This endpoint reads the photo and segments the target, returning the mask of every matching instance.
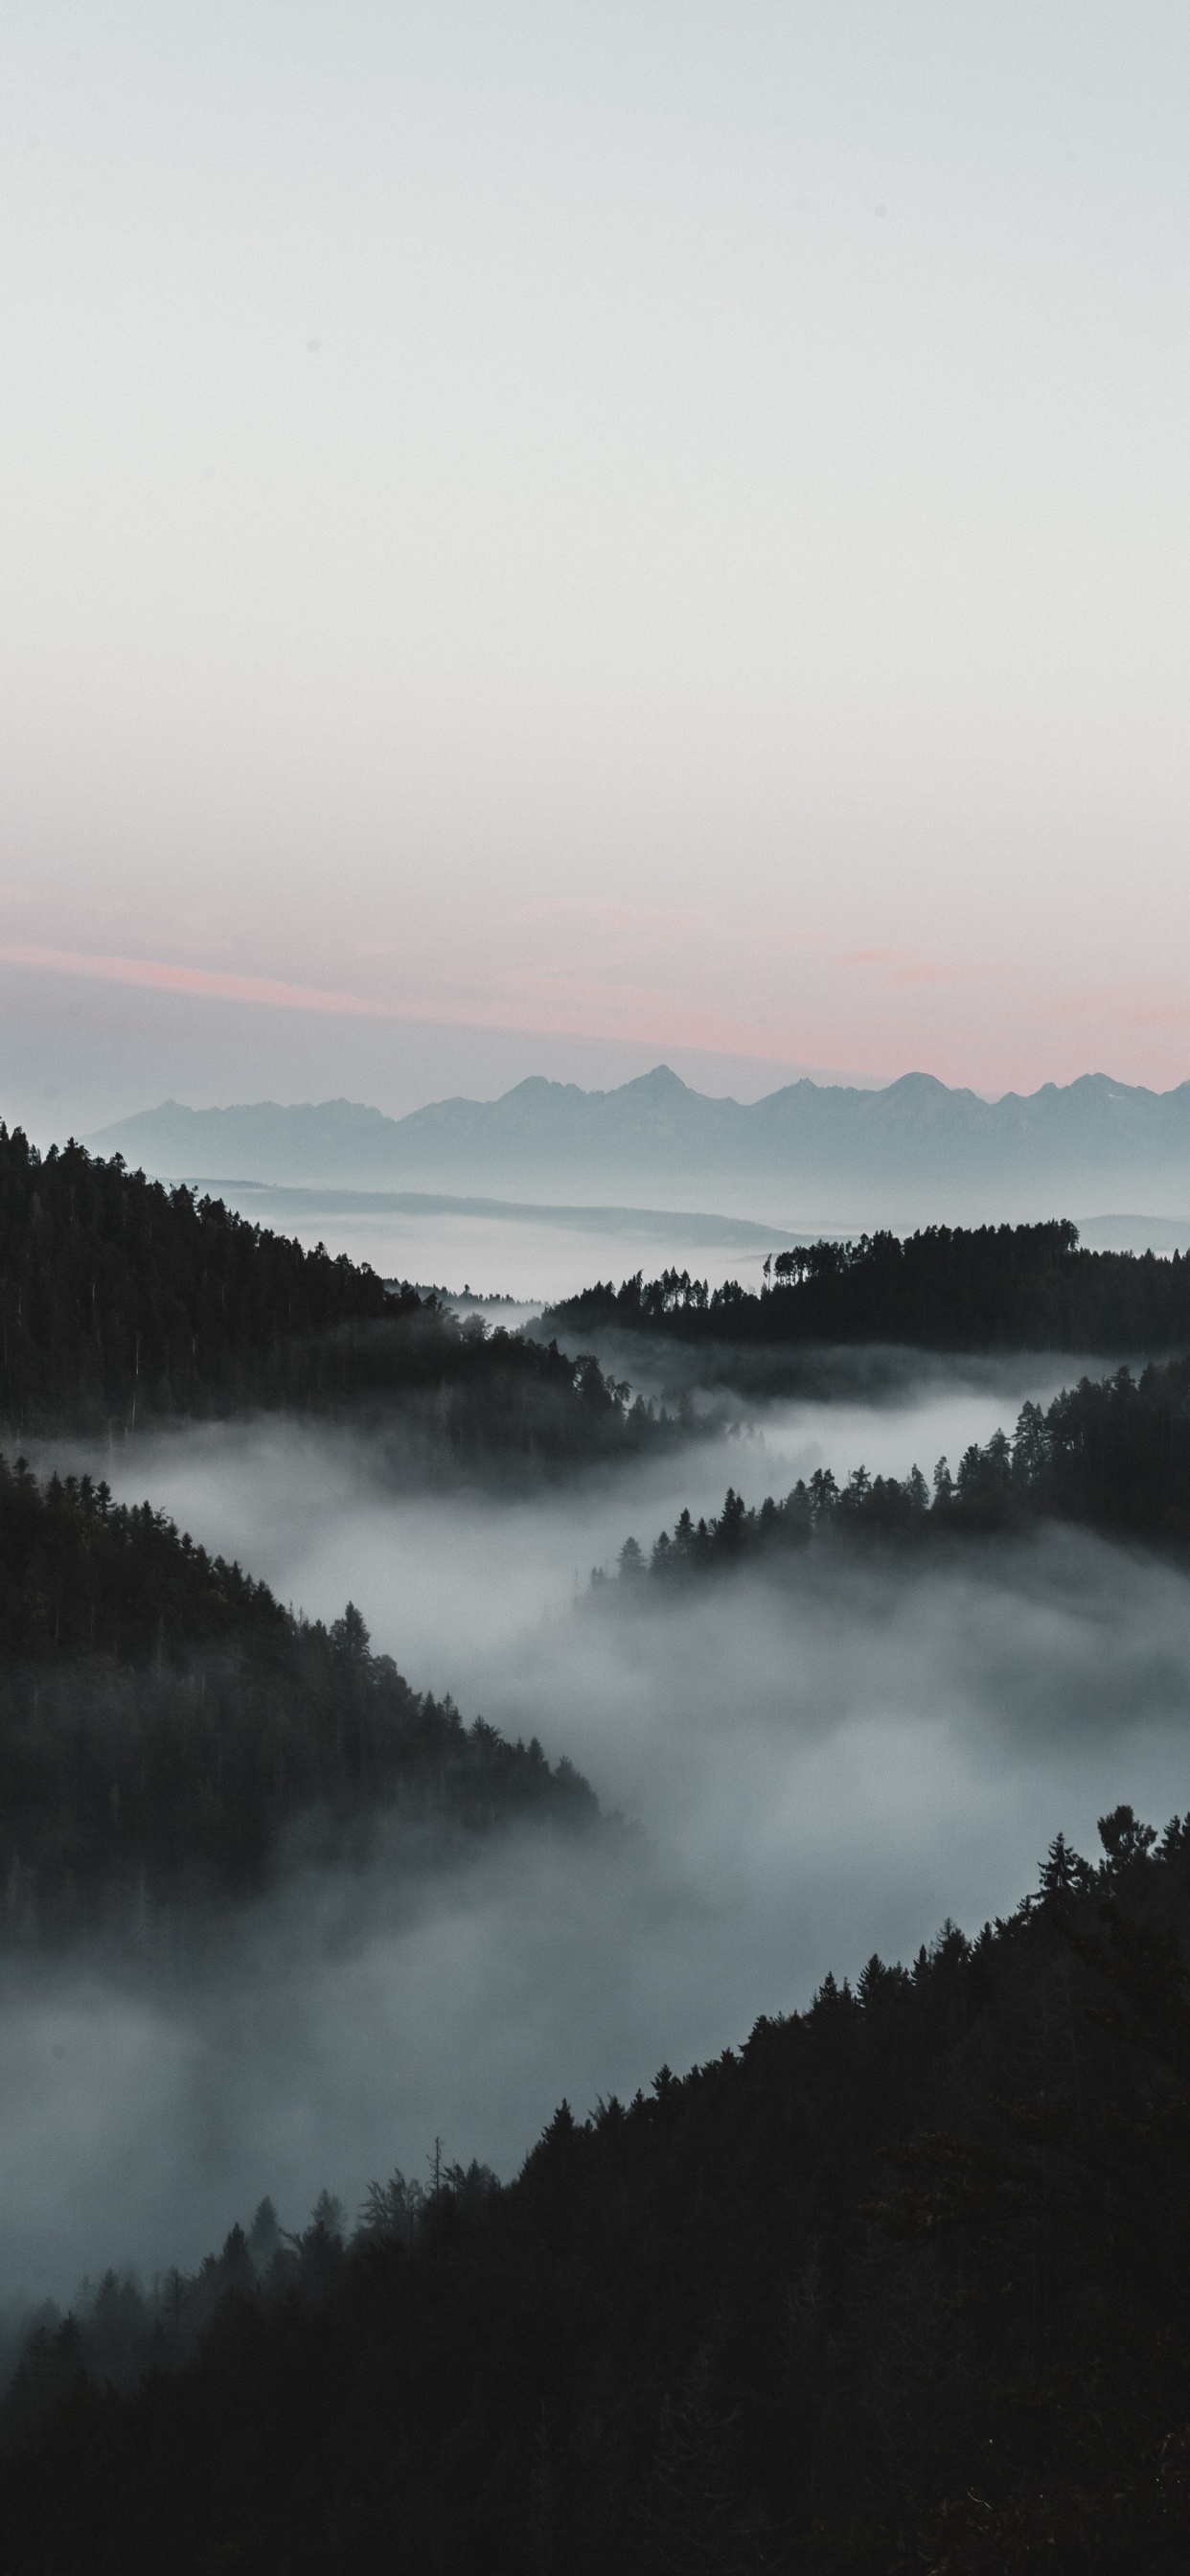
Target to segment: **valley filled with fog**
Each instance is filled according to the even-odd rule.
[[[695,1208],[685,1213],[639,1206],[540,1204],[503,1198],[453,1198],[443,1194],[292,1186],[218,1179],[201,1184],[251,1221],[281,1230],[311,1249],[323,1238],[355,1262],[367,1262],[383,1276],[430,1284],[446,1282],[515,1308],[517,1319],[540,1311],[544,1302],[575,1293],[605,1269],[621,1277],[639,1267],[649,1274],[665,1263],[688,1268],[717,1285],[729,1274],[758,1284],[766,1256],[807,1229],[806,1218],[734,1216]]]
[[[882,1395],[764,1405],[666,1453],[533,1487],[500,1475],[403,1481],[383,1437],[277,1417],[142,1436],[99,1450],[55,1441],[33,1463],[105,1473],[120,1499],[150,1498],[198,1540],[268,1580],[280,1599],[330,1622],[349,1596],[409,1680],[579,1766],[608,1818],[579,1837],[522,1825],[434,1854],[400,1821],[381,1822],[355,1869],[292,1854],[267,1891],[232,1911],[218,1941],[190,1947],[183,1919],[167,1958],[91,1947],[4,1962],[0,2025],[6,2188],[0,2231],[0,2283],[6,2296],[68,2295],[83,2269],[193,2261],[268,2191],[296,2227],[325,2183],[351,2207],[394,2164],[423,2177],[433,2149],[512,2174],[563,2094],[581,2111],[739,2041],[758,2015],[802,2006],[828,1970],[854,1977],[871,1952],[908,1957],[951,1915],[968,1929],[1017,1903],[1058,1828],[1094,1849],[1096,1816],[1125,1798],[1157,1822],[1185,1805],[1190,1739],[1190,1601],[1184,1576],[1159,1559],[1055,1526],[910,1565],[827,1545],[774,1581],[742,1572],[670,1601],[589,1584],[632,1534],[645,1550],[681,1510],[713,1515],[729,1482],[752,1504],[822,1467],[902,1476],[1011,1426],[1025,1398],[1044,1403],[1088,1364],[1029,1358],[920,1363]]]
[[[735,1215],[722,1212],[733,1195],[708,1177],[685,1193],[695,1204],[682,1211],[662,1202],[655,1206],[578,1203],[583,1176],[575,1174],[565,1193],[575,1204],[451,1197],[440,1193],[297,1186],[218,1178],[199,1183],[254,1223],[277,1229],[311,1249],[322,1239],[355,1262],[367,1262],[384,1277],[461,1286],[505,1309],[493,1319],[517,1322],[588,1286],[595,1275],[629,1276],[639,1267],[648,1277],[665,1265],[705,1278],[712,1289],[730,1277],[756,1289],[767,1257],[785,1244],[832,1234],[857,1236],[875,1223],[870,1193],[857,1185],[846,1205],[826,1211],[825,1193],[793,1178],[750,1184]],[[1190,1246],[1190,1223],[1141,1215],[1095,1215],[1080,1218],[1080,1238],[1090,1246],[1164,1251]],[[937,1221],[938,1207],[928,1190],[906,1183],[891,1217],[899,1231]],[[1115,1177],[1114,1186],[1127,1194],[1128,1183]]]

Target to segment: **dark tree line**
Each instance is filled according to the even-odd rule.
[[[979,1352],[1012,1349],[1154,1353],[1190,1343],[1190,1258],[1082,1250],[1074,1224],[1057,1221],[1043,1224],[962,1229],[933,1226],[902,1240],[885,1231],[853,1242],[817,1241],[776,1255],[761,1291],[748,1291],[732,1280],[708,1294],[707,1283],[671,1269],[647,1284],[639,1272],[616,1290],[610,1280],[552,1308],[544,1322],[556,1332],[643,1332],[682,1342],[777,1348],[802,1343],[894,1343],[940,1350]]]
[[[971,1941],[950,1923],[908,1968],[871,1959],[853,1985],[828,1976],[807,2011],[759,2022],[741,2048],[578,2119],[563,2103],[511,2187],[436,2163],[431,2188],[375,2187],[350,2242],[332,2203],[279,2252],[269,2206],[191,2281],[167,2281],[150,2300],[109,2276],[73,2318],[36,2327],[0,2418],[0,2559],[17,2576],[251,2567],[262,2576],[400,2575],[581,2576],[975,2576],[1178,2576],[1190,2557],[1190,1980],[1182,1948],[1190,1907],[1190,1827],[1176,1817],[1160,1840],[1124,1805],[1102,1820],[1098,1866],[1054,1840],[1036,1894]]]
[[[22,1133],[0,1127],[0,1415],[13,1439],[60,1433],[120,1436],[153,1423],[283,1406],[314,1413],[383,1416],[396,1406],[438,1453],[560,1463],[627,1453],[678,1428],[585,1358],[457,1316],[408,1286],[390,1291],[371,1269],[285,1239],[231,1212],[219,1201],[128,1173],[120,1157],[98,1161],[74,1143],[41,1156]]]
[[[870,1475],[861,1464],[841,1487],[829,1468],[799,1480],[787,1496],[752,1507],[730,1486],[720,1515],[695,1522],[688,1508],[656,1541],[647,1560],[636,1539],[627,1539],[617,1561],[620,1582],[631,1585],[647,1575],[670,1584],[744,1561],[778,1564],[792,1553],[825,1536],[926,1542],[1024,1529],[1045,1518],[1084,1524],[1113,1536],[1183,1551],[1190,1545],[1190,1361],[1149,1366],[1137,1381],[1126,1367],[1102,1381],[1085,1380],[1058,1395],[1045,1412],[1033,1402],[1022,1407],[1012,1439],[999,1429],[986,1445],[970,1444],[953,1473],[946,1457],[936,1463],[931,1488],[916,1465],[906,1479]],[[591,1580],[599,1588],[608,1578],[597,1568]]]
[[[386,1317],[392,1302],[375,1273],[267,1232],[210,1199],[127,1172],[120,1156],[96,1160],[74,1142],[41,1156],[20,1131],[0,1129],[0,1393],[6,1418],[18,1429],[99,1428],[165,1414],[209,1411],[236,1397],[251,1401],[285,1346]]]
[[[361,1830],[385,1808],[475,1831],[528,1813],[578,1823],[595,1814],[594,1795],[566,1759],[552,1768],[537,1741],[510,1743],[479,1718],[467,1729],[453,1703],[414,1691],[387,1656],[373,1654],[364,1621],[351,1603],[330,1627],[286,1612],[263,1584],[202,1550],[152,1506],[115,1506],[105,1485],[55,1477],[42,1489],[23,1464],[0,1461],[0,1871],[3,1935],[9,1943],[75,1936],[83,1927],[127,1928],[136,1911],[259,1887],[288,1839]]]

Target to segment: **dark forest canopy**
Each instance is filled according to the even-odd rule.
[[[189,2281],[173,2274],[148,2299],[110,2274],[66,2322],[47,2316],[32,2335],[0,2419],[0,2559],[13,2576],[126,2576],[243,2567],[257,2576],[526,2576],[914,2576],[1178,2575],[1190,2560],[1190,1986],[1182,1946],[1190,1913],[1190,1829],[1176,1817],[1161,1840],[1124,1805],[1102,1819],[1097,1867],[1055,1838],[1036,1894],[971,1941],[949,1922],[908,1968],[871,1959],[853,1986],[828,1976],[807,2011],[759,2021],[741,2048],[578,2119],[563,2103],[512,2185],[435,2160],[428,2187],[374,2185],[353,2236],[325,2195],[304,2234],[280,2244],[270,2203]]]
[[[512,1744],[480,1719],[467,1729],[453,1703],[413,1691],[387,1656],[372,1654],[365,1622],[352,1604],[328,1627],[285,1611],[265,1585],[202,1550],[152,1506],[114,1506],[106,1485],[55,1477],[42,1489],[23,1464],[0,1461],[0,1939],[21,1943],[102,1926],[127,1930],[130,1908],[256,1888],[294,1836],[358,1830],[395,1805],[404,1816],[477,1830],[524,1815],[581,1823],[596,1814],[594,1795],[566,1759],[552,1768],[538,1742]]]
[[[408,1288],[390,1292],[371,1269],[288,1240],[233,1213],[222,1202],[126,1172],[120,1157],[98,1161],[74,1143],[40,1156],[21,1132],[0,1128],[0,1415],[13,1438],[59,1433],[113,1435],[178,1417],[216,1418],[262,1406],[373,1415],[397,1403],[439,1451],[575,1461],[625,1454],[676,1428],[603,1373],[592,1357],[575,1358],[471,1318],[463,1324],[437,1301]]]
[[[685,1342],[774,1349],[805,1343],[887,1342],[938,1350],[981,1352],[1014,1349],[1163,1353],[1190,1342],[1190,1258],[1083,1250],[1073,1223],[1054,1223],[962,1229],[933,1226],[903,1240],[886,1231],[854,1242],[819,1241],[779,1253],[761,1290],[749,1292],[732,1280],[709,1294],[707,1284],[671,1270],[646,1284],[639,1272],[621,1285],[603,1282],[550,1309],[542,1325],[558,1333],[634,1332]]]
[[[751,1509],[731,1487],[719,1517],[695,1522],[686,1509],[671,1532],[661,1532],[647,1561],[636,1539],[627,1539],[618,1559],[620,1581],[630,1584],[646,1573],[667,1584],[744,1561],[775,1566],[818,1537],[932,1541],[1027,1528],[1041,1518],[1081,1523],[1105,1533],[1183,1551],[1190,1547],[1190,1361],[1148,1366],[1137,1382],[1127,1368],[1060,1393],[1045,1412],[1033,1402],[1022,1407],[1012,1439],[999,1429],[986,1445],[970,1444],[953,1473],[946,1457],[937,1462],[930,1487],[917,1465],[906,1479],[870,1475],[861,1464],[841,1488],[830,1469],[819,1469],[781,1500],[769,1497]],[[592,1581],[601,1586],[606,1578],[597,1568]]]

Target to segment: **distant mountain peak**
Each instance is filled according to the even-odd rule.
[[[923,1097],[968,1098],[978,1096],[961,1087],[953,1089],[923,1070],[914,1069],[897,1078],[880,1092],[867,1096],[887,1098],[893,1095]]]
[[[398,1119],[346,1099],[296,1107],[265,1103],[198,1112],[168,1101],[85,1140],[100,1153],[120,1152],[161,1175],[460,1191],[520,1199],[657,1204],[711,1188],[738,1215],[781,1199],[803,1217],[829,1229],[1051,1215],[1078,1203],[1128,1205],[1143,1174],[1176,1206],[1190,1204],[1190,1082],[1162,1095],[1097,1074],[993,1102],[916,1069],[879,1091],[817,1084],[805,1077],[751,1104],[697,1093],[664,1063],[607,1092],[533,1075],[494,1100],[442,1099]]]
[[[691,1097],[705,1096],[694,1094],[690,1089],[666,1064],[659,1064],[647,1073],[634,1078],[622,1087],[626,1091],[638,1094],[643,1092],[680,1094]]]
[[[574,1083],[563,1083],[549,1077],[539,1075],[525,1077],[508,1091],[500,1095],[495,1104],[482,1104],[468,1103],[469,1107],[487,1105],[498,1106],[505,1101],[564,1097],[588,1099],[605,1097],[604,1093],[587,1093]]]

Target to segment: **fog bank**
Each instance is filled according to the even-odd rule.
[[[59,1965],[9,1957],[0,1973],[5,2203],[0,2222],[0,2290],[68,2293],[84,2265],[193,2262],[268,2190],[296,2226],[325,2181],[349,2204],[394,2163],[422,2176],[431,2146],[511,2172],[564,2092],[578,2110],[742,2038],[756,2015],[803,2004],[828,1968],[854,1975],[872,1950],[906,1956],[950,1914],[969,1929],[1018,1900],[1057,1828],[1094,1850],[1096,1815],[1125,1798],[1156,1822],[1190,1804],[1190,1586],[1174,1568],[1063,1529],[900,1564],[826,1545],[797,1561],[786,1585],[740,1576],[630,1607],[586,1589],[589,1564],[611,1557],[630,1528],[645,1542],[682,1504],[716,1509],[729,1475],[752,1501],[815,1462],[898,1471],[987,1435],[1011,1411],[994,1392],[949,1384],[912,1407],[778,1409],[755,1438],[720,1442],[537,1502],[395,1492],[366,1444],[277,1423],[130,1445],[114,1462],[127,1491],[150,1492],[206,1543],[232,1549],[310,1611],[336,1613],[348,1591],[414,1682],[453,1691],[462,1709],[570,1755],[629,1822],[575,1842],[517,1830],[427,1873],[389,1833],[361,1874],[297,1869],[244,1914],[217,1958],[164,1973],[81,1955]]]

